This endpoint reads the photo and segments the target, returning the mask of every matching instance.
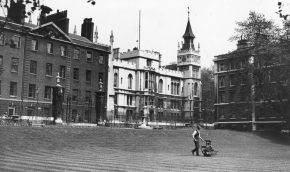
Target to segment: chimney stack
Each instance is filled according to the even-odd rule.
[[[23,0],[17,0],[16,4],[13,0],[10,0],[10,8],[8,8],[8,11],[7,18],[11,19],[14,22],[20,24],[24,24],[25,20],[26,11],[25,10],[26,6],[23,4]]]
[[[85,37],[91,41],[93,41],[94,24],[92,21],[92,18],[85,18],[83,23],[82,26],[81,32],[81,36]]]
[[[68,34],[69,30],[69,19],[67,17],[67,12],[66,10],[64,11],[59,12],[59,10],[56,11],[58,12],[47,16],[46,16],[42,14],[40,17],[40,25],[42,25],[46,23],[52,22],[58,26],[61,30],[67,34]]]

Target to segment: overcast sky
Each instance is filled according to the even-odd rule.
[[[190,7],[190,20],[193,32],[196,36],[195,45],[200,42],[202,60],[201,67],[208,67],[213,63],[212,61],[215,55],[226,53],[236,48],[236,42],[231,42],[228,40],[234,32],[235,22],[243,20],[247,18],[250,10],[253,10],[265,14],[266,17],[273,20],[279,24],[281,21],[276,13],[278,0],[96,0],[96,5],[91,5],[85,0],[40,0],[46,5],[51,7],[54,13],[57,9],[61,10],[68,10],[68,16],[70,19],[70,31],[72,34],[75,24],[79,35],[81,32],[81,24],[84,18],[93,18],[93,21],[98,28],[100,43],[109,44],[109,37],[112,29],[115,37],[114,47],[119,47],[122,52],[137,46],[138,34],[139,10],[141,10],[141,49],[154,50],[162,53],[162,65],[168,64],[177,59],[177,43],[183,41],[182,36],[185,30],[188,18],[187,7]],[[34,17],[33,22],[37,23]]]

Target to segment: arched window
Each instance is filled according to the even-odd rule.
[[[133,79],[132,74],[129,74],[128,77],[128,89],[132,89],[132,85]]]
[[[194,95],[197,95],[198,88],[198,84],[196,82],[194,85]]]
[[[160,79],[158,85],[158,92],[161,93],[163,92],[163,81],[164,80]]]
[[[114,75],[114,87],[117,87],[118,85],[118,74],[116,72]]]

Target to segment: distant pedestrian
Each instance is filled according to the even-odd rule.
[[[200,144],[199,145],[200,139],[204,142],[204,139],[201,138],[200,133],[200,126],[197,126],[196,131],[195,129],[192,135],[193,140],[195,145],[195,149],[192,150],[192,152],[193,156],[196,151],[196,155],[199,156],[199,152]]]

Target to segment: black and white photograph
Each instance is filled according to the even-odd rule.
[[[114,0],[0,0],[0,172],[173,172],[238,172],[242,171],[259,172],[290,172],[290,1],[284,0]]]

